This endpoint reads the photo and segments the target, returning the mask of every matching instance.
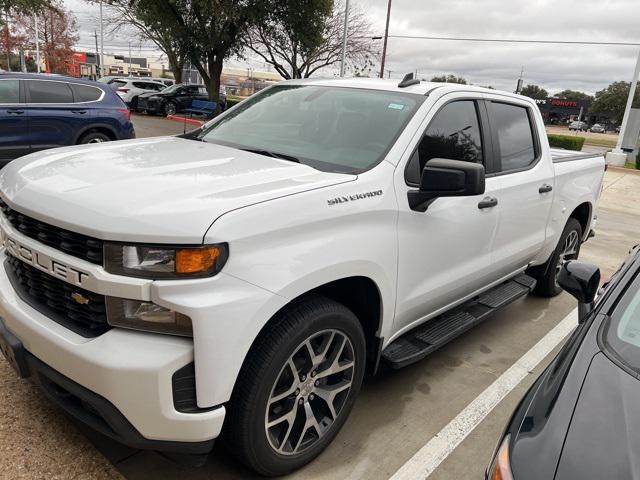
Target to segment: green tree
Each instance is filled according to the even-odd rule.
[[[467,80],[462,77],[458,77],[452,74],[443,74],[442,75],[434,76],[431,80],[431,82],[458,83],[456,84],[468,84]]]
[[[158,47],[167,57],[170,69],[176,82],[181,84],[183,69],[187,55],[187,44],[179,37],[174,34],[174,30],[160,18],[154,16],[153,11],[147,10],[142,2],[132,2],[128,0],[108,0],[107,17],[108,32],[113,35],[120,32],[128,26],[132,26],[139,31],[142,38],[150,40],[155,43]],[[96,0],[86,0],[90,3],[96,4]]]
[[[590,113],[597,114],[607,115],[615,122],[621,122],[623,117],[630,90],[630,82],[618,81],[611,84],[603,90],[596,92],[595,99],[590,108]],[[640,90],[637,90],[635,96],[633,105],[636,107],[640,106]]]
[[[51,0],[0,0],[0,10],[4,12],[23,14],[32,14],[51,7]]]
[[[589,102],[593,101],[594,97],[593,96],[583,92],[567,89],[556,94],[555,98],[566,100],[576,101],[581,102]]]
[[[234,55],[241,54],[244,46],[245,32],[262,17],[275,0],[129,0],[129,8],[144,12],[151,19],[176,38],[184,47],[190,62],[198,71],[204,80],[211,100],[219,101],[220,79],[224,60]]]
[[[548,98],[549,95],[547,91],[543,88],[533,84],[529,84],[522,88],[520,94],[534,99],[540,99],[540,100]]]
[[[333,65],[341,60],[343,37],[344,11],[344,2],[329,0],[284,0],[274,2],[273,8],[268,11],[263,19],[249,29],[248,48],[274,67],[283,78],[307,78],[322,68]],[[366,15],[352,6],[349,13],[346,58],[347,65],[359,75],[366,75],[368,70],[375,64],[374,60],[377,55],[376,47],[371,40],[371,25]]]

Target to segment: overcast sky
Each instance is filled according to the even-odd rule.
[[[439,73],[454,73],[473,83],[512,91],[523,67],[525,83],[539,84],[552,93],[568,88],[594,93],[614,81],[631,79],[639,47],[480,43],[390,38],[387,56],[387,68],[392,70],[392,77],[402,77],[404,73],[417,70],[421,77],[429,78]],[[390,28],[390,34],[459,37],[595,41],[640,43],[640,0],[393,0]],[[95,20],[97,7],[88,6],[83,0],[65,0],[65,4],[77,15],[80,28],[80,45],[87,48],[94,44],[93,32],[98,26]],[[387,0],[351,0],[370,15],[375,34],[383,34]],[[129,39],[121,35],[117,38],[105,38],[105,52],[126,52]],[[157,58],[160,54],[133,37],[133,54],[149,55]],[[260,62],[250,61],[251,67],[260,68]]]

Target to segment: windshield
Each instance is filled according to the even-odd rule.
[[[218,121],[208,125],[198,137],[201,140],[247,150],[269,152],[274,155],[292,157],[303,163],[323,171],[357,173],[368,170],[381,161],[425,97],[421,95],[399,92],[307,85],[282,85],[270,88],[244,101]]]
[[[640,275],[636,275],[636,277],[620,300],[611,316],[605,336],[607,345],[622,361],[635,370],[640,371]]]
[[[181,87],[182,86],[178,84],[174,84],[161,90],[161,93],[171,93]]]

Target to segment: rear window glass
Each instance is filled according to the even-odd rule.
[[[500,151],[502,166],[502,171],[506,171],[515,170],[527,167],[534,162],[536,155],[532,128],[527,108],[519,106],[501,103],[492,102],[492,118],[498,133],[498,140]]]
[[[10,104],[19,103],[19,80],[2,80],[0,83],[0,104]]]
[[[99,100],[103,92],[98,88],[86,85],[70,84],[74,94],[74,98],[76,102],[88,102],[95,101]]]
[[[73,103],[72,91],[67,83],[56,81],[51,81],[29,80],[27,83],[29,87],[31,103],[53,104],[64,103]]]

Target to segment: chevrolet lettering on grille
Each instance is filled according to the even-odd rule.
[[[45,254],[23,244],[10,236],[7,232],[0,228],[0,241],[10,254],[42,271],[46,272],[53,276],[75,285],[82,286],[84,281],[88,278],[89,274],[51,258]]]

